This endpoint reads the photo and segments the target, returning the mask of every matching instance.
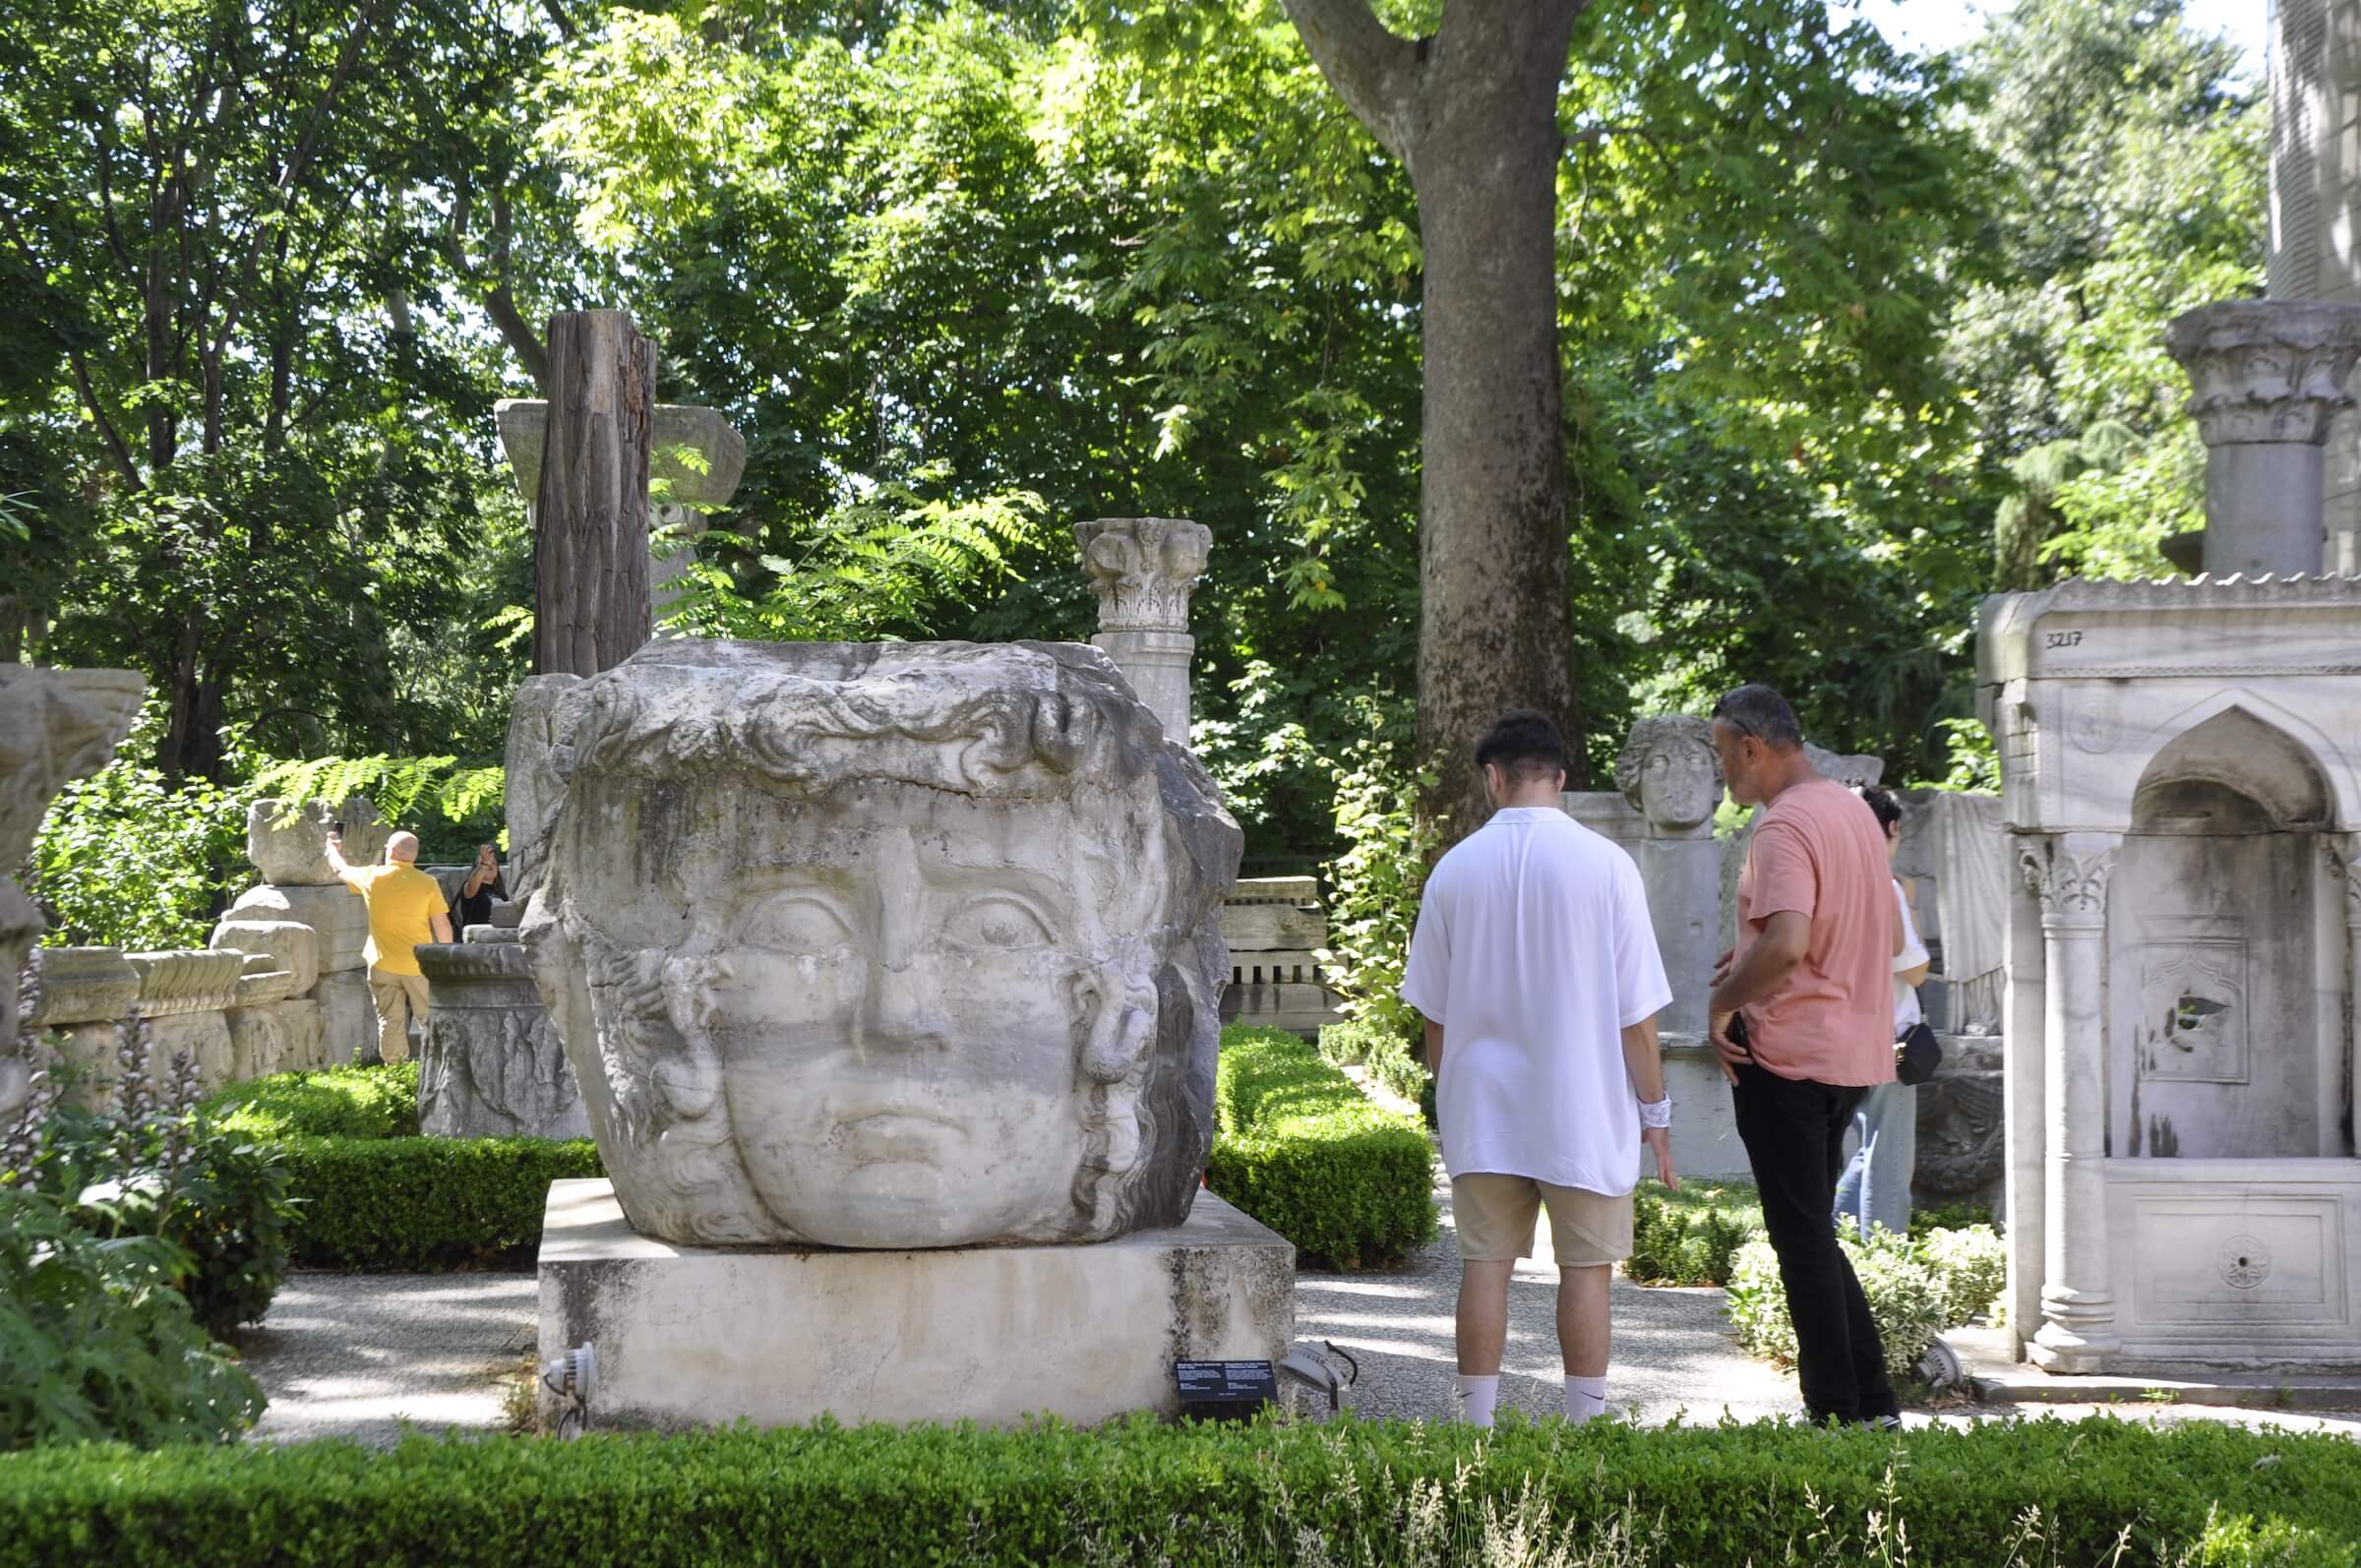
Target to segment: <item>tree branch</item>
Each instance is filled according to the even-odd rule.
[[[465,242],[471,203],[463,184],[455,194],[446,237],[448,253],[461,278],[480,292],[484,308],[510,347],[546,398],[549,391],[549,351],[516,305],[512,288],[510,247],[512,210],[505,188],[496,189],[492,199],[493,221],[490,233],[490,277],[481,276],[467,259]]]
[[[1391,33],[1377,19],[1366,0],[1282,0],[1285,9],[1320,72],[1356,117],[1390,153],[1408,164],[1415,137],[1414,114],[1423,45]]]

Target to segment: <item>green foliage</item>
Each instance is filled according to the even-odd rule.
[[[311,1266],[381,1272],[404,1272],[492,1263],[515,1263],[537,1247],[552,1180],[602,1175],[595,1147],[589,1140],[293,1137],[282,1144],[293,1191],[304,1206],[293,1245],[297,1260]]]
[[[595,1147],[587,1140],[432,1138],[418,1135],[418,1065],[414,1062],[290,1072],[228,1086],[208,1099],[206,1108],[223,1126],[276,1148],[301,1210],[291,1240],[295,1259],[310,1266],[392,1272],[515,1262],[538,1244],[551,1180],[601,1175]]]
[[[1694,1568],[1772,1562],[2028,1568],[2117,1562],[2351,1565],[2361,1526],[2361,1473],[2344,1438],[2192,1422],[2161,1429],[2104,1418],[1995,1423],[1886,1434],[1809,1430],[1786,1423],[1640,1430],[1619,1422],[1506,1421],[1490,1432],[1443,1421],[1169,1426],[1142,1417],[1089,1432],[1052,1421],[1017,1430],[821,1426],[640,1436],[595,1433],[568,1443],[407,1440],[389,1454],[327,1442],[137,1455],[103,1447],[15,1456],[0,1467],[0,1567],[211,1568],[277,1560],[296,1542],[312,1568],[406,1561],[506,1568],[903,1562],[1442,1563],[1681,1564]]]
[[[1363,1065],[1374,1080],[1402,1099],[1420,1103],[1432,1077],[1424,1065],[1411,1055],[1411,1047],[1402,1035],[1370,1018],[1362,1017],[1321,1027],[1318,1037],[1318,1052],[1323,1058],[1338,1065]]]
[[[227,1085],[203,1101],[202,1109],[224,1127],[259,1137],[280,1139],[292,1136],[371,1138],[396,1138],[418,1134],[418,1062],[411,1060],[394,1064],[350,1065],[283,1073]]]
[[[279,799],[289,811],[311,800],[341,802],[356,795],[369,797],[383,819],[393,823],[412,823],[429,805],[446,823],[499,833],[498,819],[505,798],[505,766],[468,764],[452,755],[397,757],[380,754],[357,757],[329,756],[269,761],[255,771],[250,788],[254,796]]]
[[[998,494],[965,503],[926,498],[906,485],[887,483],[814,523],[786,554],[759,554],[757,563],[769,581],[757,595],[741,594],[726,549],[748,550],[750,542],[735,534],[708,531],[698,542],[699,558],[682,577],[667,622],[674,632],[779,641],[814,640],[870,641],[921,634],[1009,575],[1013,559],[1043,540],[1042,498],[1027,492]]]
[[[151,698],[118,759],[95,775],[67,783],[45,814],[30,854],[29,889],[51,918],[45,944],[113,945],[136,951],[204,946],[215,912],[249,875],[244,857],[247,799],[201,778],[173,782],[148,762],[161,727],[162,708]]]
[[[213,1122],[196,1105],[196,1064],[183,1053],[162,1072],[147,1025],[135,1017],[121,1028],[109,1100],[96,1112],[64,1101],[48,1071],[12,1119],[0,1165],[0,1179],[45,1192],[68,1206],[74,1220],[102,1238],[155,1236],[171,1244],[178,1272],[173,1276],[202,1327],[216,1334],[261,1318],[287,1271],[294,1205],[274,1151]],[[61,1055],[52,1043],[44,1054],[55,1061]]]
[[[1733,1257],[1742,1245],[1761,1233],[1759,1208],[1741,1208],[1722,1203],[1709,1196],[1702,1205],[1672,1202],[1652,1192],[1635,1193],[1634,1243],[1623,1270],[1628,1277],[1643,1284],[1685,1286],[1719,1286],[1731,1281]]]
[[[2183,0],[2026,0],[1995,19],[1967,61],[1988,93],[1971,129],[2002,182],[1990,251],[2005,267],[1968,289],[1946,332],[1946,354],[1981,433],[1989,478],[2001,496],[1994,524],[1997,586],[2030,586],[2071,571],[2105,577],[2169,573],[2159,541],[2203,522],[2204,449],[2183,411],[2188,382],[2161,346],[2161,326],[2185,309],[2259,292],[2268,206],[2264,184],[2267,106],[2231,43],[2195,26]]]
[[[2007,1257],[2005,1244],[1990,1224],[1972,1223],[1964,1226],[1935,1228],[1914,1240],[1921,1255],[1944,1283],[1946,1327],[1966,1324],[1988,1312],[1998,1300],[2006,1283]]]
[[[1367,701],[1362,707],[1369,731],[1336,774],[1335,825],[1346,850],[1329,868],[1328,946],[1319,954],[1330,982],[1346,995],[1341,1007],[1350,1017],[1407,1043],[1421,1036],[1421,1020],[1399,995],[1426,871],[1438,850],[1437,829],[1419,822],[1416,807],[1419,792],[1438,782],[1431,772],[1412,776],[1400,767],[1398,758],[1407,749],[1407,716],[1397,714],[1389,733],[1386,706]]]
[[[1437,1235],[1431,1147],[1416,1121],[1378,1109],[1307,1043],[1284,1031],[1235,1026],[1225,1031],[1216,1084],[1216,1137],[1206,1176],[1213,1190],[1296,1244],[1308,1261],[1347,1268],[1393,1262]]]
[[[1964,1324],[1990,1307],[2005,1280],[2005,1252],[1989,1226],[1931,1232],[1922,1243],[1878,1228],[1864,1240],[1850,1225],[1840,1228],[1840,1243],[1851,1261],[1883,1342],[1890,1375],[1899,1380],[1908,1375],[1933,1339],[1946,1328]],[[1730,1262],[1727,1311],[1742,1349],[1785,1364],[1794,1360],[1797,1345],[1775,1253],[1767,1239],[1751,1239],[1738,1248]]]
[[[194,1320],[188,1298],[174,1286],[189,1266],[185,1253],[162,1236],[136,1235],[104,1239],[79,1222],[65,1203],[44,1192],[0,1182],[0,1450],[99,1439],[146,1448],[171,1442],[220,1442],[233,1438],[259,1418],[265,1400],[252,1378],[232,1362]],[[60,1547],[52,1560],[89,1560],[85,1547]],[[30,1561],[21,1540],[5,1550]]]

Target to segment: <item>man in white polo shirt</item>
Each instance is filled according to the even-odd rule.
[[[1586,1421],[1604,1410],[1611,1266],[1631,1253],[1634,1190],[1644,1142],[1665,1184],[1674,1186],[1656,1015],[1670,999],[1636,864],[1627,853],[1562,812],[1564,746],[1554,723],[1535,710],[1512,710],[1491,726],[1475,753],[1496,814],[1441,859],[1426,881],[1401,995],[1422,1013],[1464,1270],[1457,1310],[1457,1364],[1467,1419],[1491,1426],[1506,1334],[1507,1293],[1516,1260],[1531,1253],[1539,1209],[1547,1206],[1560,1276],[1557,1314],[1568,1418]]]

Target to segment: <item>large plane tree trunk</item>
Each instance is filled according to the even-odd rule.
[[[1421,758],[1440,761],[1442,784],[1423,805],[1451,842],[1480,826],[1490,813],[1472,756],[1475,740],[1505,707],[1529,706],[1550,713],[1566,734],[1572,784],[1588,783],[1573,686],[1568,617],[1564,452],[1555,288],[1556,167],[1562,145],[1555,109],[1574,24],[1587,0],[1451,0],[1433,37],[1412,41],[1388,32],[1362,0],[1284,0],[1321,73],[1370,133],[1407,167],[1417,197],[1423,252],[1423,401],[1418,738]]]

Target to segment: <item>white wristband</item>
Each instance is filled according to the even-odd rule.
[[[1668,1128],[1671,1116],[1671,1103],[1668,1097],[1655,1102],[1639,1102],[1637,1107],[1642,1127],[1652,1129]]]

